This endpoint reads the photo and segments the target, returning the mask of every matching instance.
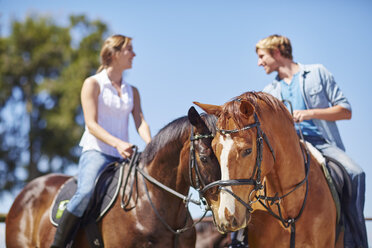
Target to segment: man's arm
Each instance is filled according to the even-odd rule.
[[[339,105],[337,105],[327,108],[320,109],[298,110],[294,110],[293,113],[293,118],[295,122],[301,122],[305,120],[316,119],[331,121],[334,121],[351,119],[352,114],[351,111]]]

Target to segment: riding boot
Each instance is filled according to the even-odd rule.
[[[66,244],[66,243],[70,237],[78,224],[80,220],[80,218],[67,211],[67,209],[66,208],[61,218],[61,220],[57,228],[54,239],[53,243],[50,248],[65,248]]]

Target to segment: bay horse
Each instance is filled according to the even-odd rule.
[[[206,190],[214,187],[218,188],[217,195],[205,196],[211,208],[218,229],[221,233],[235,231],[248,226],[248,239],[249,247],[335,247],[336,241],[336,206],[321,167],[300,141],[294,127],[293,119],[284,104],[271,95],[261,92],[246,92],[221,106],[193,102],[207,113],[215,115],[218,119],[216,126],[217,132],[212,142],[212,147],[219,161],[221,169],[221,180],[206,186]],[[338,247],[343,247],[340,234],[337,243]]]
[[[206,115],[200,116],[193,107],[189,111],[188,117],[181,117],[166,125],[153,139],[146,147],[140,156],[138,167],[146,177],[141,177],[138,172],[133,180],[139,180],[132,184],[135,194],[129,197],[123,187],[113,206],[103,217],[98,224],[104,243],[104,247],[195,247],[196,234],[192,219],[184,200],[177,197],[158,185],[166,187],[183,195],[187,195],[190,186],[199,187],[195,185],[196,181],[201,187],[220,178],[218,162],[211,148],[212,134],[209,128],[214,128],[215,117]],[[6,244],[8,248],[19,247],[49,247],[53,240],[56,228],[52,225],[49,219],[51,204],[59,189],[70,177],[65,175],[55,174],[49,174],[33,180],[24,188],[16,198],[7,216],[6,223]],[[74,243],[75,247],[89,247],[85,234],[82,229],[77,233]],[[121,206],[121,197],[130,198],[127,202],[133,204],[125,212]],[[198,164],[198,171],[188,166]],[[157,184],[152,183],[146,178],[152,178]]]

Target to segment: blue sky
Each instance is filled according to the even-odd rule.
[[[174,119],[186,114],[193,101],[215,104],[222,104],[231,98],[246,91],[260,91],[275,75],[266,75],[263,70],[257,66],[257,57],[255,53],[255,45],[258,40],[275,33],[287,36],[292,40],[294,60],[303,64],[322,63],[332,72],[337,82],[352,104],[353,116],[351,120],[338,123],[347,152],[365,171],[367,176],[365,214],[372,218],[372,168],[369,157],[372,137],[372,120],[369,101],[372,88],[372,80],[369,74],[372,55],[372,1],[362,0],[299,1],[275,0],[260,1],[236,0],[225,1],[221,0],[190,0],[186,1],[156,0],[107,1],[83,0],[76,1],[34,0],[0,0],[0,35],[6,36],[10,29],[9,23],[13,19],[23,20],[27,15],[38,14],[52,16],[58,23],[67,24],[69,14],[84,14],[92,19],[98,18],[109,25],[110,34],[119,33],[132,37],[136,56],[132,68],[125,76],[128,82],[138,87],[141,95],[143,111],[154,135],[165,125]],[[132,120],[130,129],[131,141],[143,149],[144,145],[137,135]],[[9,203],[1,202],[0,213],[9,210]],[[372,237],[372,223],[368,223],[370,241]]]

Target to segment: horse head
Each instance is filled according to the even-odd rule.
[[[192,129],[190,139],[191,142],[190,147],[190,177],[191,185],[200,192],[202,196],[208,195],[210,199],[216,194],[216,190],[212,189],[201,193],[203,188],[210,183],[220,179],[221,175],[217,158],[214,153],[211,146],[212,141],[215,134],[215,123],[216,119],[213,115],[208,116],[206,115],[200,116],[194,107],[191,107],[188,112],[188,118],[192,126]],[[208,123],[209,127],[205,124]]]
[[[272,170],[275,160],[275,155],[267,137],[263,130],[271,127],[264,127],[260,120],[257,112],[256,105],[244,98],[239,97],[221,106],[197,103],[194,103],[200,107],[207,113],[214,115],[218,118],[216,126],[217,131],[212,143],[212,147],[219,162],[221,173],[221,180],[214,182],[206,187],[218,187],[218,197],[215,199],[208,199],[219,231],[223,232],[234,231],[243,228],[247,226],[254,208],[254,204],[256,200],[256,195],[259,195],[263,189],[263,178]]]

